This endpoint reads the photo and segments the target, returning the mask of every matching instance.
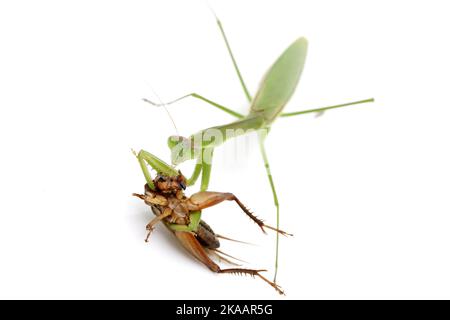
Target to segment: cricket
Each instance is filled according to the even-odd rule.
[[[221,259],[233,263],[223,256],[218,249],[220,245],[219,238],[208,224],[200,219],[202,210],[227,200],[236,202],[243,212],[260,227],[265,234],[265,228],[276,231],[284,235],[288,233],[267,225],[251,213],[245,206],[234,194],[208,191],[199,191],[188,198],[183,194],[186,187],[186,179],[181,173],[153,155],[142,150],[138,156],[144,175],[150,176],[146,163],[159,173],[153,180],[149,180],[145,186],[145,194],[132,194],[141,199],[150,206],[156,217],[149,222],[146,228],[148,232],[146,240],[147,241],[156,224],[163,221],[181,243],[191,254],[205,265],[212,271],[218,273],[246,274],[259,277],[283,295],[282,289],[275,283],[265,278],[260,273],[267,270],[262,270],[238,268],[222,269],[207,255],[210,251]]]
[[[265,142],[273,123],[279,118],[289,117],[306,114],[321,114],[328,110],[374,102],[373,98],[329,106],[285,113],[283,111],[296,89],[305,64],[309,42],[303,37],[298,38],[282,53],[265,74],[256,93],[253,97],[247,88],[234,56],[220,20],[215,16],[216,21],[241,87],[249,105],[249,112],[245,115],[196,93],[190,93],[166,103],[157,103],[147,99],[143,100],[155,106],[166,106],[190,97],[200,100],[236,118],[233,122],[204,129],[188,137],[176,136],[169,137],[168,144],[171,154],[171,166],[143,149],[136,155],[146,180],[145,194],[134,194],[150,206],[156,217],[147,226],[149,234],[157,222],[161,221],[170,229],[185,248],[197,259],[214,272],[223,273],[249,274],[262,279],[283,295],[282,289],[276,284],[278,269],[279,243],[279,235],[290,235],[280,229],[280,205],[265,146]],[[233,194],[208,191],[211,174],[213,153],[214,149],[230,139],[251,132],[257,132],[259,147],[273,199],[276,215],[276,227],[270,227],[254,216]],[[222,269],[209,258],[210,251],[218,248],[218,238],[207,224],[201,220],[201,210],[216,205],[224,200],[235,201],[245,214],[257,224],[262,230],[269,229],[276,232],[275,260],[273,282],[259,274],[264,270],[242,269]],[[187,179],[174,167],[187,160],[197,160],[193,172]],[[200,191],[187,198],[182,190],[196,183],[201,174]],[[158,173],[154,180],[148,170],[148,164]]]

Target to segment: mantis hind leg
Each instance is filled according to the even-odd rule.
[[[266,171],[267,175],[270,185],[273,196],[274,204],[276,208],[276,228],[279,229],[280,221],[279,208],[279,204],[275,186],[271,172],[269,163],[267,155],[265,149],[264,142],[267,135],[267,131],[259,131],[259,142],[261,153],[263,158]],[[276,282],[277,275],[278,269],[279,244],[279,235],[277,232],[276,237],[275,262],[274,280],[272,281]]]
[[[243,79],[242,75],[240,71],[234,56],[230,46],[226,35],[221,22],[215,14],[216,22],[219,28],[223,39],[227,48],[228,53],[232,61],[233,65],[233,66],[238,77],[240,82],[240,84],[249,103],[250,101],[251,103],[252,98]]]
[[[177,170],[174,169],[162,160],[150,153],[144,150],[142,150],[137,154],[133,151],[134,154],[137,158],[148,185],[153,191],[155,188],[151,175],[148,169],[147,164],[149,165],[158,172],[164,174],[168,176],[176,176],[179,174]]]

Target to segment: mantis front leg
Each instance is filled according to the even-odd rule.
[[[264,142],[267,135],[267,131],[259,131],[259,140],[260,150],[263,157],[265,167],[267,176],[269,181],[274,200],[274,204],[276,208],[276,226],[278,230],[280,223],[280,214],[278,198],[276,191],[275,186],[271,172],[269,163],[267,155],[265,149]],[[276,283],[276,281],[278,270],[279,243],[279,235],[277,232],[276,239],[275,260],[274,283]]]
[[[202,172],[201,186],[200,190],[205,192],[208,188],[210,179],[212,163],[213,154],[214,148],[208,148],[206,149],[202,149],[200,156],[198,157],[196,165],[193,172],[191,176],[187,181],[187,186],[192,186],[198,179]]]
[[[233,66],[238,77],[243,91],[249,103],[250,101],[251,103],[252,98],[248,90],[241,73],[228,41],[227,37],[225,33],[221,22],[216,15],[216,21],[219,28],[224,41],[227,48],[228,53],[232,61],[233,65]]]
[[[134,153],[137,158],[148,185],[152,190],[156,190],[150,173],[148,169],[147,164],[149,165],[158,172],[164,174],[168,176],[178,176],[178,171],[173,168],[157,157],[150,153],[142,149],[138,154]]]

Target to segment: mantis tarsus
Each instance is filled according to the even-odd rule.
[[[250,104],[250,109],[248,115],[243,115],[221,104],[215,102],[197,93],[188,94],[165,104],[158,104],[144,98],[144,100],[156,106],[168,105],[189,97],[201,100],[237,118],[235,122],[220,126],[212,127],[201,131],[187,138],[176,136],[170,137],[168,142],[172,155],[172,163],[176,165],[186,160],[198,159],[192,177],[187,180],[187,186],[193,185],[202,174],[200,191],[207,191],[209,182],[211,170],[211,162],[214,148],[220,145],[228,139],[246,133],[250,130],[258,131],[259,145],[273,197],[274,204],[276,208],[276,230],[280,225],[280,212],[278,199],[274,181],[271,172],[269,162],[264,143],[273,122],[279,117],[287,117],[311,113],[321,113],[327,110],[366,103],[375,101],[373,99],[369,99],[331,106],[286,113],[283,113],[283,109],[295,91],[303,69],[307,53],[308,44],[306,38],[297,38],[281,55],[270,68],[265,75],[255,96],[252,98],[238,67],[220,20],[216,17],[217,23],[242,88],[247,99]],[[276,245],[274,282],[277,282],[279,237],[277,233]],[[147,176],[147,183],[152,180]]]

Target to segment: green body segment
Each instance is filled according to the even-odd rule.
[[[147,182],[148,186],[153,190],[155,189],[154,183],[150,173],[147,167],[147,163],[149,165],[159,173],[163,174],[167,176],[176,176],[179,174],[178,171],[173,168],[162,160],[150,153],[142,149],[136,156],[140,165]]]
[[[163,174],[167,176],[174,177],[180,174],[180,173],[165,162],[154,155],[142,149],[136,156],[140,164],[142,170],[146,179],[148,185],[150,189],[155,190],[153,180],[147,167],[147,163],[149,165],[160,174]],[[181,225],[166,223],[167,226],[172,230],[177,231],[196,232],[201,219],[201,210],[197,211],[190,212],[190,221],[189,225]]]
[[[195,211],[190,213],[190,221],[189,225],[167,224],[167,225],[171,230],[175,231],[192,232],[196,232],[198,228],[199,224],[201,220],[201,211]]]

